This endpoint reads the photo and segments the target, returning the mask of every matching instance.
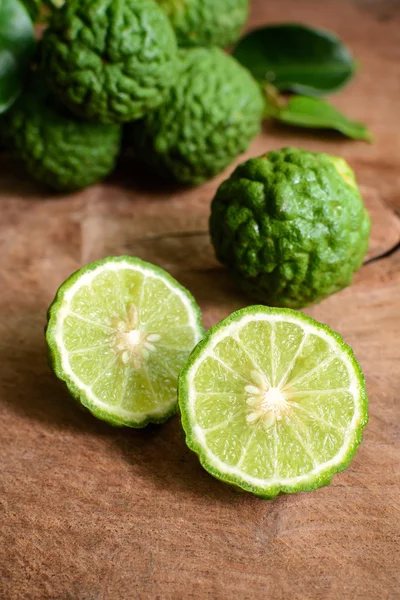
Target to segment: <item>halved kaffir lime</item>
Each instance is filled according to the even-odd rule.
[[[203,334],[200,311],[191,294],[162,269],[137,258],[122,256],[108,258],[88,265],[75,273],[60,287],[49,311],[46,335],[51,362],[56,375],[65,382],[73,396],[97,417],[116,425],[142,427],[151,422],[157,423],[165,421],[175,412],[177,405],[177,382],[180,369]]]
[[[203,466],[215,477],[266,498],[272,498],[280,492],[309,491],[330,483],[334,474],[348,466],[362,438],[362,430],[368,419],[364,377],[351,349],[337,333],[300,312],[288,309],[275,309],[262,306],[253,306],[234,313],[209,331],[195,349],[181,373],[179,381],[179,402],[188,446],[197,453]]]

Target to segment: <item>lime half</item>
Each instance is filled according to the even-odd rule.
[[[255,306],[238,311],[211,329],[197,346],[181,373],[179,383],[179,402],[188,446],[197,453],[204,468],[221,480],[234,484],[265,498],[273,498],[280,492],[310,491],[330,483],[334,474],[348,466],[362,438],[362,430],[367,422],[367,399],[363,374],[351,350],[337,333],[299,312],[288,309],[274,309],[261,306]]]
[[[46,335],[51,362],[56,375],[66,383],[72,395],[97,417],[116,425],[142,427],[151,422],[163,422],[175,412],[177,405],[177,382],[179,372],[193,348],[203,336],[200,311],[190,293],[163,270],[140,259],[122,256],[108,258],[88,265],[71,276],[59,289],[49,311]]]

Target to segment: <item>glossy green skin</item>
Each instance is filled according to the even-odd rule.
[[[301,307],[319,301],[351,284],[354,272],[361,267],[369,242],[370,220],[357,187],[352,171],[344,161],[328,155],[290,148],[285,148],[247,161],[238,167],[229,179],[221,185],[213,201],[210,222],[210,231],[217,258],[227,267],[245,291],[257,301],[273,306]]]
[[[278,494],[285,493],[309,492],[330,484],[335,474],[344,470],[349,466],[362,440],[363,429],[368,424],[368,400],[363,372],[353,353],[352,349],[344,342],[340,335],[332,330],[327,326],[318,322],[306,315],[290,309],[279,309],[262,306],[250,306],[233,313],[228,317],[208,330],[204,337],[195,348],[180,373],[178,384],[178,398],[182,424],[186,437],[186,442],[189,448],[198,455],[201,464],[209,473],[218,479],[252,493],[264,499],[274,499]],[[234,322],[240,321],[243,316],[262,312],[271,314],[278,313],[283,316],[285,314],[289,317],[294,313],[296,317],[331,336],[340,344],[342,351],[346,354],[352,365],[358,381],[357,389],[359,398],[361,417],[360,421],[352,433],[350,446],[347,454],[342,461],[321,471],[317,476],[311,476],[307,482],[298,483],[294,482],[290,485],[270,484],[266,483],[265,487],[256,487],[251,483],[243,478],[222,472],[217,468],[204,447],[197,439],[195,431],[197,423],[193,419],[189,408],[190,380],[190,370],[193,364],[208,347],[215,333]]]
[[[200,46],[217,46],[226,47],[234,43],[239,37],[242,29],[247,20],[249,11],[249,0],[157,0],[170,19],[175,30],[179,45],[183,47]]]
[[[217,48],[196,48],[180,51],[181,58],[178,82],[169,92],[167,100],[161,107],[133,126],[129,135],[140,157],[162,176],[186,184],[199,184],[219,173],[226,167],[241,153],[246,150],[250,142],[260,129],[263,107],[263,101],[259,87],[248,71],[233,59]]]
[[[104,123],[119,123],[135,120],[162,104],[170,87],[175,83],[177,74],[177,41],[171,25],[163,10],[152,0],[68,0],[60,11],[55,11],[50,25],[43,37],[43,62],[53,90],[66,105],[78,115],[88,120]]]
[[[59,191],[72,191],[86,187],[105,177],[113,170],[120,150],[121,132],[121,125],[105,125],[82,122],[60,105],[49,92],[41,77],[35,76],[33,86],[25,92],[3,121],[5,137],[15,154],[23,163],[28,172],[36,179]]]

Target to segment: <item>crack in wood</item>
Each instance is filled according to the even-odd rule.
[[[370,258],[363,263],[363,267],[370,264],[390,257],[400,250],[400,240],[399,240],[396,245],[384,252],[376,256]]]
[[[209,230],[193,230],[191,231],[175,231],[156,234],[149,234],[141,238],[136,238],[132,240],[132,243],[138,243],[160,241],[167,239],[182,239],[196,237],[209,236]],[[377,261],[382,260],[391,256],[400,250],[400,238],[399,241],[391,248],[382,253],[379,254],[368,259],[363,263],[363,267]]]
[[[168,232],[157,234],[149,234],[141,238],[135,238],[130,241],[134,243],[141,242],[156,241],[160,241],[171,238],[174,239],[178,239],[196,237],[205,236],[209,236],[208,230],[194,230],[192,231],[184,231]]]

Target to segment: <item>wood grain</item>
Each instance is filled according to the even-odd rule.
[[[206,327],[248,303],[214,259],[207,233],[209,203],[219,182],[233,169],[198,189],[181,190],[154,183],[125,159],[110,180],[76,195],[55,197],[27,178],[11,158],[0,161],[0,257],[0,413],[2,534],[0,600],[84,600],[179,599],[369,600],[399,598],[399,472],[400,230],[396,211],[400,211],[400,148],[398,99],[400,90],[400,5],[392,2],[333,2],[317,0],[254,1],[251,26],[286,20],[307,22],[335,30],[351,47],[363,67],[353,83],[333,99],[339,108],[370,125],[376,139],[375,145],[348,141],[335,134],[316,134],[268,125],[249,150],[248,156],[289,144],[345,156],[356,171],[374,225],[368,262],[356,276],[353,286],[306,311],[337,330],[352,345],[366,375],[370,404],[370,420],[362,445],[349,469],[335,478],[331,486],[312,493],[283,496],[270,503],[236,491],[208,476],[185,446],[178,419],[140,431],[111,428],[79,410],[47,368],[43,335],[45,312],[59,284],[80,265],[108,254],[131,253],[165,267],[191,290],[203,308]]]

